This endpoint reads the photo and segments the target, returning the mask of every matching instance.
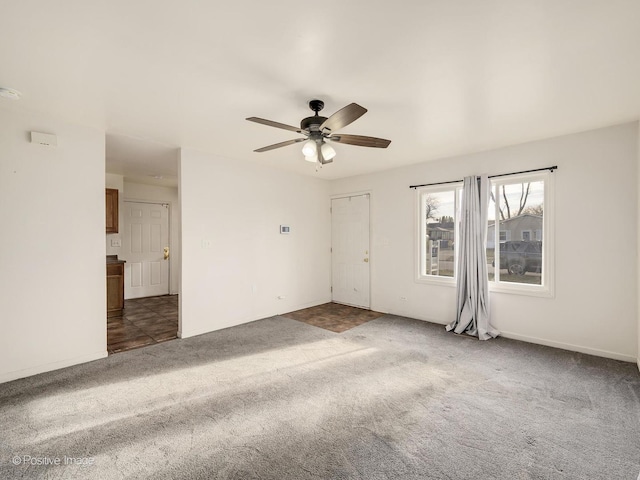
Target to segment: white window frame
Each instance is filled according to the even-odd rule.
[[[415,236],[415,258],[414,262],[415,268],[415,281],[419,283],[444,285],[455,287],[456,283],[457,263],[457,252],[454,258],[454,274],[452,277],[424,274],[422,265],[426,265],[427,246],[423,239],[426,237],[426,222],[424,219],[424,209],[422,199],[424,195],[452,191],[454,192],[454,245],[458,245],[458,213],[460,197],[460,192],[464,182],[456,182],[444,185],[419,187],[415,189],[415,220],[414,224],[416,229]]]
[[[503,185],[524,182],[544,181],[544,205],[542,239],[542,285],[535,285],[520,283],[499,281],[499,270],[495,271],[497,280],[489,281],[489,288],[490,292],[517,294],[544,297],[553,297],[555,293],[554,283],[555,275],[554,266],[555,262],[554,233],[554,210],[555,191],[554,184],[554,173],[547,171],[523,175],[502,177],[491,181],[491,188]],[[495,201],[495,212],[496,224],[499,224],[499,203]],[[496,234],[495,243],[497,251],[499,248],[499,234]],[[500,231],[496,227],[495,231]]]
[[[521,240],[524,241],[528,241],[524,239],[524,234],[527,233],[529,234],[529,238],[528,242],[529,241],[535,240],[532,237],[532,230],[522,230],[521,233]]]

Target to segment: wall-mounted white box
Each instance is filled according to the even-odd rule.
[[[55,135],[36,132],[31,131],[31,143],[35,143],[40,145],[53,147],[57,147],[57,136]]]

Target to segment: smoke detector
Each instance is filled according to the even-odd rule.
[[[2,97],[14,100],[19,100],[22,94],[18,91],[14,89],[4,87],[0,87],[0,97]]]

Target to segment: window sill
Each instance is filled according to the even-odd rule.
[[[416,283],[454,287],[456,286],[456,282],[455,278],[449,277],[425,276],[420,276],[414,279]]]
[[[489,281],[489,291],[492,293],[502,293],[537,297],[548,298],[554,298],[554,291],[549,287],[528,285],[524,284],[497,284],[493,281]],[[446,277],[437,278],[439,277],[428,277],[422,276],[414,279],[416,283],[428,285],[436,285],[456,288],[456,278]]]
[[[492,293],[501,293],[521,295],[548,298],[553,298],[554,294],[553,289],[547,286],[543,286],[520,284],[507,284],[503,283],[497,284],[491,281],[489,283],[489,291]]]

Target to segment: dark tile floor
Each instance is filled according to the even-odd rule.
[[[340,333],[372,320],[380,317],[385,314],[373,311],[334,303],[328,303],[317,306],[284,314],[282,316],[332,331],[333,332]]]
[[[109,354],[120,352],[177,338],[178,322],[178,295],[168,295],[162,296],[125,300],[125,306],[123,316],[109,318],[107,322],[108,350]]]

